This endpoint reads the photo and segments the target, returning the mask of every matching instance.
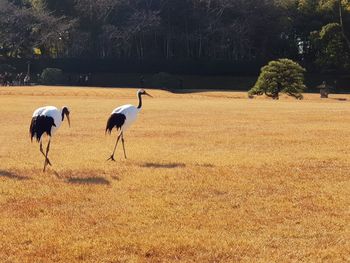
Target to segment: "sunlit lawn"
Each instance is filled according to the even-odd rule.
[[[45,262],[49,261],[72,262],[76,261],[95,262],[257,262],[344,262],[350,259],[350,198],[350,162],[350,95],[333,95],[330,99],[320,100],[318,95],[306,95],[304,102],[285,97],[276,102],[265,98],[249,100],[245,93],[229,92],[210,92],[174,94],[163,91],[148,90],[155,98],[144,98],[144,107],[136,123],[125,135],[128,159],[124,160],[121,147],[117,149],[116,162],[107,162],[115,142],[116,134],[104,135],[106,121],[113,108],[126,103],[137,104],[135,89],[93,89],[54,87],[12,88],[0,87],[0,262]],[[31,143],[28,131],[32,113],[37,108],[44,105],[69,106],[71,111],[71,129],[65,122],[53,139],[49,156],[54,166],[42,174],[43,160],[37,143]]]

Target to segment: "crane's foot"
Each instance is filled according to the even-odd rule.
[[[107,160],[107,161],[112,160],[110,161],[115,161],[114,156],[115,155],[111,155]]]

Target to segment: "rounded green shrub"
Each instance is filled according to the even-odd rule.
[[[273,98],[274,99],[278,99],[280,93],[284,93],[291,96],[295,97],[297,99],[302,99],[303,97],[302,93],[306,88],[304,81],[304,73],[307,71],[297,63],[289,59],[277,59],[279,60],[270,61],[267,65],[263,67],[257,81],[252,89],[248,93],[249,96],[266,94],[265,95]]]

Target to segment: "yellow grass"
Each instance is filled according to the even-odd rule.
[[[116,135],[106,137],[103,130],[110,111],[120,104],[131,103],[136,104],[135,89],[92,89],[55,87],[15,88],[2,87],[0,94],[0,262],[73,262],[77,261],[94,262],[342,262],[350,260],[350,232],[349,228],[350,186],[349,180],[350,168],[350,96],[340,95],[321,101],[318,95],[306,95],[304,102],[288,98],[274,101],[263,98],[248,100],[245,93],[223,92],[207,92],[183,94],[172,94],[164,91],[148,90],[155,98],[145,98],[143,110],[134,126],[125,134],[128,159],[124,161],[121,147],[117,149],[117,162],[106,162],[114,146]],[[39,152],[39,144],[30,142],[28,130],[32,112],[42,105],[70,106],[72,128],[65,122],[53,139],[50,156],[53,165],[45,174],[41,172],[44,160]]]

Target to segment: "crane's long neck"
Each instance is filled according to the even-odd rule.
[[[142,100],[141,93],[138,93],[138,95],[139,103],[137,108],[140,109],[141,109],[142,105]]]

